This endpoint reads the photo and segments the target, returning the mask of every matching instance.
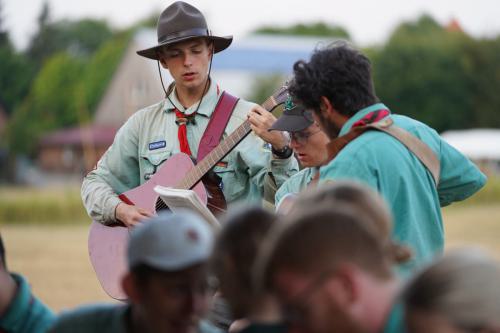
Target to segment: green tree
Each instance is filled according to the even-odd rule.
[[[83,62],[67,53],[59,53],[50,58],[37,76],[31,88],[30,93],[19,108],[15,110],[8,131],[8,135],[11,151],[19,153],[32,153],[40,136],[47,131],[76,124],[78,120],[77,100],[75,94],[76,88],[84,70]]]
[[[415,22],[405,23],[397,28],[386,45],[379,52],[373,56],[374,64],[374,78],[378,96],[398,113],[405,114],[422,121],[430,125],[439,131],[470,127],[473,120],[470,75],[463,69],[470,60],[464,50],[466,45],[470,42],[470,38],[461,32],[449,32],[428,16],[424,15]]]
[[[295,35],[308,36],[324,36],[335,37],[343,39],[350,39],[350,36],[346,29],[336,25],[329,25],[323,22],[314,22],[316,23],[305,24],[301,23],[285,27],[270,26],[266,26],[259,28],[255,30],[256,33],[269,34]]]
[[[8,114],[12,113],[12,111],[26,94],[29,88],[29,84],[33,73],[33,68],[30,62],[24,55],[17,52],[12,44],[8,33],[5,29],[3,22],[4,22],[3,5],[0,0],[0,102],[7,113]]]
[[[29,90],[29,86],[33,75],[34,69],[31,62],[23,55],[16,52],[10,42],[7,42],[0,46],[0,98],[7,114],[11,114],[16,107],[20,104],[22,100]]]
[[[500,87],[500,36],[495,39],[474,40],[466,45],[465,51],[468,56],[468,60],[465,67],[471,81],[470,90],[472,97],[473,127],[500,128],[500,95],[497,88]]]
[[[88,110],[93,115],[102,96],[109,84],[112,77],[115,72],[118,65],[125,52],[126,48],[129,44],[133,31],[130,30],[119,34],[101,46],[86,65],[84,73],[82,77],[80,91],[82,95],[79,95],[80,101],[80,106]]]
[[[54,54],[65,51],[82,58],[89,57],[105,42],[111,38],[113,33],[105,20],[85,19],[75,21],[65,20],[61,20],[53,22],[50,17],[50,7],[46,1],[38,18],[38,30],[32,38],[28,47],[26,53],[35,63],[37,68],[41,68],[44,61]]]
[[[12,152],[19,153],[33,153],[37,140],[44,134],[55,129],[74,126],[91,120],[92,113],[95,109],[111,79],[130,39],[131,32],[125,32],[107,42],[88,60],[67,52],[62,52],[54,55],[48,59],[36,77],[30,90],[29,94],[20,107],[16,109],[11,121],[8,138]]]

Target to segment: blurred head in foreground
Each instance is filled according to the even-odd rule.
[[[259,296],[256,291],[253,282],[253,269],[255,261],[264,238],[276,219],[276,215],[258,207],[253,207],[240,210],[227,218],[221,231],[216,240],[213,257],[214,271],[219,280],[221,292],[229,303],[233,314],[234,318],[240,318],[248,315],[252,310],[253,306],[258,300]]]
[[[382,330],[399,287],[399,282],[393,273],[394,258],[387,237],[381,237],[380,231],[373,227],[373,223],[366,215],[358,213],[354,206],[328,203],[323,202],[306,208],[294,211],[277,224],[270,233],[257,266],[261,288],[274,293],[278,298],[282,306],[285,318],[296,327],[308,332],[378,332]]]
[[[409,332],[414,333],[466,333],[470,332],[483,333],[500,332],[500,267],[499,263],[477,249],[463,249],[449,252],[416,275],[407,286],[404,293],[404,299]]]
[[[329,181],[324,183],[320,186],[311,190],[305,191],[299,196],[291,210],[291,214],[306,210],[317,205],[324,204],[334,206],[351,206],[356,213],[364,215],[368,223],[367,226],[380,235],[381,238],[387,242],[388,253],[392,258],[395,264],[403,264],[410,260],[412,256],[411,250],[407,247],[392,240],[393,224],[392,216],[386,203],[382,197],[375,191],[366,185],[359,182],[351,181]]]
[[[161,332],[196,332],[200,320],[204,315],[208,307],[210,297],[208,279],[207,260],[211,254],[213,243],[213,234],[207,222],[197,215],[187,212],[172,213],[164,212],[135,228],[131,233],[127,254],[129,273],[123,278],[123,288],[132,306],[132,320],[141,327],[150,331]]]

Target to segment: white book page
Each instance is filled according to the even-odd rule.
[[[212,213],[201,201],[198,196],[195,192],[191,190],[177,189],[157,185],[154,189],[156,193],[160,194],[160,197],[170,209],[174,212],[179,209],[185,209],[193,211],[199,214],[209,223],[216,228],[220,227],[220,223]]]

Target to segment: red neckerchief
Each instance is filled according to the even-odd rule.
[[[389,110],[385,109],[381,109],[369,113],[359,120],[354,123],[349,132],[333,140],[329,143],[327,145],[329,160],[330,161],[335,158],[342,149],[349,143],[365,132],[369,128],[365,126],[377,122],[384,118],[390,114]]]
[[[181,152],[182,152],[192,157],[192,155],[187,137],[187,130],[186,123],[194,123],[194,118],[197,113],[189,114],[191,115],[186,115],[178,110],[179,109],[174,109],[176,116],[176,122],[178,126],[178,138]]]
[[[374,111],[367,114],[362,118],[354,123],[351,128],[363,126],[373,123],[374,123],[384,118],[390,114],[390,112],[386,109],[379,109],[381,110]]]
[[[187,137],[187,129],[186,125],[189,123],[195,124],[195,117],[197,112],[187,115],[181,112],[175,107],[176,123],[178,126],[178,138],[181,152],[182,152],[192,157],[192,154]],[[217,84],[217,96],[219,96],[220,92],[219,86]]]

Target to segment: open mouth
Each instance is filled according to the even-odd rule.
[[[296,153],[296,157],[301,160],[302,160],[306,158],[307,158],[307,154],[301,153]]]
[[[186,73],[182,75],[185,80],[193,80],[195,77],[196,73],[194,72],[190,72]]]

